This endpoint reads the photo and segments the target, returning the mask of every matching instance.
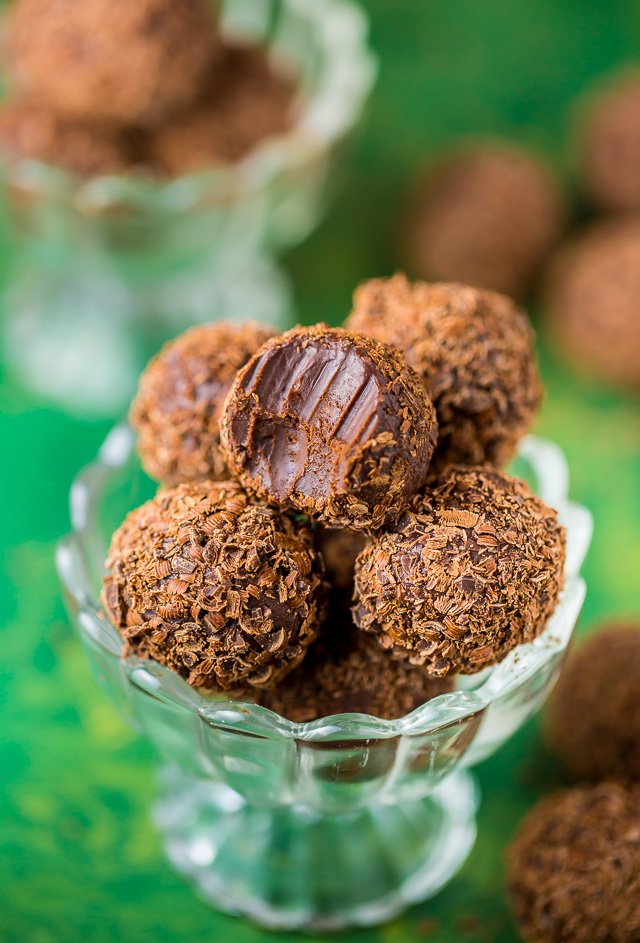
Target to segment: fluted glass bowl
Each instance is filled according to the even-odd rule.
[[[387,721],[361,714],[343,714],[306,723],[294,723],[254,704],[204,697],[165,667],[122,653],[122,641],[101,611],[99,596],[108,539],[126,513],[154,493],[134,454],[132,430],[121,425],[108,436],[96,461],[78,475],[70,497],[72,532],[58,545],[57,564],[71,614],[95,677],[127,723],[149,739],[161,760],[163,794],[154,811],[171,863],[193,881],[203,896],[221,910],[246,915],[267,926],[321,930],[376,923],[439,890],[461,866],[474,842],[477,790],[467,769],[499,748],[541,705],[554,682],[581,608],[586,588],[579,572],[592,535],[590,512],[568,500],[568,471],[563,454],[555,444],[531,437],[524,440],[511,470],[525,479],[546,502],[557,509],[567,533],[566,585],[554,614],[538,640],[518,647],[500,665],[460,680],[459,689],[433,699],[399,720]]]
[[[358,122],[375,77],[375,60],[368,47],[368,18],[354,0],[215,0],[222,32],[230,41],[262,45],[293,74],[297,89],[291,130],[263,142],[239,162],[165,181],[133,173],[82,180],[38,161],[2,159],[0,169],[9,219],[22,247],[5,299],[5,341],[7,358],[29,385],[61,402],[70,412],[118,415],[130,399],[137,374],[159,342],[192,324],[221,317],[250,318],[287,326],[292,312],[287,277],[274,261],[277,252],[302,240],[317,224],[327,204],[327,173],[338,145]]]

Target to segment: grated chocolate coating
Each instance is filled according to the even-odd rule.
[[[101,127],[56,117],[53,113],[27,100],[17,98],[5,100],[0,104],[0,149],[6,160],[29,159],[57,166],[81,177],[120,173],[137,161],[137,156],[132,136],[115,131],[109,127]]]
[[[451,464],[491,464],[501,467],[513,456],[518,442],[532,424],[542,397],[542,389],[537,368],[533,332],[525,313],[503,295],[455,284],[411,282],[400,272],[391,278],[369,280],[356,289],[353,309],[346,322],[346,328],[368,335],[401,351],[419,375],[435,405],[439,426],[438,443],[431,470]]]
[[[366,337],[322,325],[298,327],[266,343],[237,375],[226,402],[221,423],[221,443],[229,468],[247,490],[279,505],[296,508],[331,526],[348,526],[355,530],[374,530],[398,518],[408,500],[424,483],[437,434],[435,411],[419,380],[397,352]]]
[[[432,280],[459,282],[500,292],[519,299],[528,294],[541,263],[563,233],[567,215],[559,186],[548,167],[526,151],[505,141],[482,143],[449,156],[427,174],[414,199],[405,239],[407,267],[418,276]]]
[[[151,161],[170,176],[196,172],[213,165],[232,163],[243,158],[264,139],[284,133],[289,128],[294,86],[287,77],[273,68],[263,50],[256,48],[231,48],[226,49],[221,63],[217,64],[210,80],[208,90],[194,106],[160,126],[150,138],[149,147]]]
[[[544,798],[525,819],[508,850],[507,885],[511,906],[524,938],[532,943],[634,943],[640,939],[640,785],[625,789],[615,784],[606,783],[592,787],[561,791]]]
[[[604,627],[582,643],[566,664],[550,700],[546,717],[546,737],[549,745],[571,772],[582,779],[607,779],[640,780],[640,623]]]
[[[138,391],[130,411],[130,422],[138,434],[138,450],[144,467],[150,476],[172,486],[182,481],[219,480],[230,477],[220,449],[219,420],[225,398],[238,371],[267,339],[277,333],[275,329],[253,322],[220,321],[209,325],[193,327],[166,345],[151,361],[141,376]]]
[[[109,617],[127,645],[125,649],[170,667],[195,687],[238,692],[247,687],[270,686],[299,663],[325,617],[327,592],[321,557],[314,551],[312,531],[305,520],[296,520],[251,498],[234,482],[186,484],[159,492],[157,497],[131,512],[113,536],[106,566],[112,571],[105,579],[101,598]]]
[[[113,0],[18,0],[12,6],[9,17],[8,48],[9,68],[17,86],[32,98],[61,116],[93,122],[149,126],[191,104],[196,98],[205,77],[219,53],[220,47],[208,0],[138,0],[114,5]]]
[[[501,660],[520,643],[533,641],[542,631],[554,609],[563,583],[565,535],[554,511],[548,508],[523,481],[487,468],[452,467],[435,482],[433,488],[416,497],[395,527],[375,537],[359,556],[356,565],[354,620],[360,628],[375,635],[382,646],[439,677],[452,672],[474,673]]]
[[[453,679],[433,679],[421,668],[393,659],[372,639],[353,626],[347,610],[346,618],[337,613],[310,649],[302,664],[272,689],[260,693],[258,703],[295,722],[307,722],[338,713],[362,713],[389,720],[403,717],[430,699],[454,689]]]
[[[547,272],[545,293],[547,326],[558,346],[574,363],[594,376],[623,387],[637,388],[640,384],[640,221],[636,218],[603,220],[594,224],[559,250],[552,261]]]
[[[640,72],[635,71],[616,80],[607,88],[592,99],[583,120],[580,144],[580,162],[585,189],[592,202],[605,211],[623,211],[636,212],[640,210]]]
[[[334,591],[350,598],[354,588],[355,566],[356,558],[366,545],[366,537],[362,532],[352,530],[348,528],[330,528],[319,525],[316,531],[316,544],[323,557],[327,579]]]

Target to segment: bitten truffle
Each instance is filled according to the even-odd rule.
[[[592,202],[605,211],[640,211],[640,72],[634,72],[615,82],[605,90],[593,98],[584,116],[580,144],[580,162],[586,191]]]
[[[439,424],[438,444],[431,470],[450,464],[491,464],[501,467],[513,456],[519,439],[527,432],[535,417],[542,395],[535,354],[533,332],[525,313],[503,295],[455,284],[411,282],[399,272],[391,278],[370,280],[356,288],[353,310],[346,322],[347,329],[360,332],[399,349],[419,375],[435,405]]]
[[[529,153],[506,142],[488,142],[452,155],[429,173],[415,196],[405,238],[407,268],[417,276],[433,280],[459,282],[497,291],[521,299],[528,293],[540,264],[561,235],[565,224],[566,214],[559,187],[548,168]]]
[[[508,893],[513,911],[525,939],[534,943],[634,943],[640,939],[640,786],[624,789],[618,785],[605,783],[594,787],[561,791],[542,800],[526,818],[508,851]]]
[[[615,385],[634,388],[640,387],[640,222],[636,219],[613,219],[599,222],[560,249],[550,264],[546,278],[545,296],[546,318],[549,332],[565,355],[586,371]]]
[[[365,337],[322,325],[298,327],[264,345],[237,376],[226,402],[221,424],[221,444],[231,471],[249,491],[278,505],[296,508],[331,526],[348,526],[355,530],[372,530],[398,518],[409,499],[424,483],[437,435],[436,413],[418,378],[396,351]]]
[[[163,491],[129,515],[112,537],[102,598],[107,614],[126,643],[126,650],[168,666],[195,687],[235,692],[273,684],[299,663],[324,619],[327,588],[322,579],[322,560],[313,548],[312,531],[304,519],[293,519],[259,502],[252,501],[235,482],[187,484]]]
[[[51,112],[24,99],[4,100],[0,106],[0,149],[6,160],[29,159],[56,165],[78,176],[83,177],[120,173],[136,162],[137,157],[132,136],[111,129],[58,118]]]
[[[208,0],[142,0],[114,5],[113,0],[17,0],[11,8],[7,43],[10,72],[18,87],[32,98],[61,116],[85,121],[149,126],[191,104],[197,97],[204,78],[219,54],[220,45]]]
[[[587,639],[569,660],[562,673],[550,700],[546,720],[546,734],[549,745],[572,773],[581,778],[640,780],[640,624],[616,625],[603,628]]]
[[[225,479],[229,476],[220,448],[219,420],[225,398],[238,371],[267,339],[277,333],[275,329],[253,322],[223,321],[192,328],[167,344],[146,368],[140,379],[138,392],[130,410],[131,424],[138,433],[138,449],[144,468],[151,477],[171,485],[184,481]]]
[[[390,720],[402,717],[434,697],[454,690],[453,679],[432,679],[423,669],[393,659],[372,639],[354,627],[350,619],[338,619],[338,625],[328,625],[310,649],[303,663],[275,687],[259,694],[259,703],[295,722],[307,722],[332,714],[356,712]]]
[[[565,535],[555,512],[547,507],[523,481],[487,468],[452,467],[428,491],[416,497],[395,527],[373,538],[359,556],[356,565],[354,620],[360,628],[374,634],[382,646],[424,668],[432,675],[443,676],[451,672],[474,673],[502,660],[516,645],[534,640],[542,631],[554,609],[563,583]]]
[[[293,94],[292,82],[273,68],[264,52],[259,49],[229,48],[211,80],[209,90],[194,106],[164,124],[151,136],[149,145],[151,162],[171,176],[199,171],[213,165],[236,162],[245,156],[260,142],[269,137],[284,133],[289,125]]]
[[[364,548],[366,544],[366,536],[361,532],[352,530],[348,528],[329,528],[319,525],[316,532],[316,544],[322,555],[324,561],[327,579],[334,590],[346,597],[350,597],[354,587],[355,563],[358,555]]]

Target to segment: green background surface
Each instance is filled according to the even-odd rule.
[[[153,762],[149,747],[123,727],[92,681],[64,614],[53,566],[54,541],[67,527],[67,488],[78,467],[92,458],[109,425],[76,422],[40,405],[5,375],[0,386],[0,562],[2,573],[0,705],[0,940],[33,943],[202,941],[208,939],[244,943],[295,936],[266,933],[244,921],[218,915],[198,900],[165,863],[147,811],[154,793]],[[347,311],[351,292],[358,279],[391,272],[396,264],[395,236],[407,183],[426,155],[462,132],[494,131],[537,145],[568,172],[567,120],[572,99],[593,78],[640,49],[640,5],[590,0],[366,0],[372,19],[372,41],[381,58],[381,74],[367,117],[351,150],[341,193],[324,225],[286,260],[294,279],[303,321],[339,321]],[[612,615],[640,615],[640,403],[577,376],[548,351],[542,337],[540,357],[549,392],[537,430],[563,444],[572,468],[572,497],[593,509],[597,532],[584,572],[590,588],[579,631],[585,632]],[[470,940],[503,943],[518,939],[502,895],[503,847],[518,821],[539,795],[561,782],[561,774],[544,750],[534,722],[477,771],[483,794],[478,842],[464,869],[441,895],[382,927],[350,935],[361,943]],[[11,253],[6,236],[2,235],[3,270]]]

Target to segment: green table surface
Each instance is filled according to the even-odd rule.
[[[2,572],[0,699],[0,940],[24,943],[94,943],[222,940],[235,943],[294,938],[288,934],[269,934],[245,921],[213,913],[166,865],[147,811],[155,790],[150,747],[123,727],[92,681],[63,609],[53,565],[54,542],[67,526],[67,486],[78,467],[92,458],[109,424],[80,423],[41,405],[5,375],[0,382],[0,565]],[[367,115],[350,152],[338,199],[322,227],[286,260],[294,279],[302,320],[338,322],[347,311],[352,287],[363,277],[388,273],[398,264],[393,245],[406,184],[427,154],[464,132],[494,131],[542,147],[565,171],[569,166],[566,126],[570,102],[584,84],[640,49],[640,5],[614,0],[366,0],[372,19],[372,41],[382,61],[380,78]],[[611,615],[640,615],[640,402],[578,377],[548,350],[542,337],[540,358],[549,393],[537,429],[562,444],[571,464],[573,497],[591,508],[595,517],[595,538],[585,569],[589,592],[579,630],[583,634]],[[477,843],[464,869],[439,896],[382,927],[351,934],[360,943],[471,940],[505,942],[518,939],[502,894],[504,845],[523,813],[546,791],[562,782],[562,774],[544,751],[535,721],[477,770],[483,795]],[[5,233],[1,240],[3,271],[11,250]]]

